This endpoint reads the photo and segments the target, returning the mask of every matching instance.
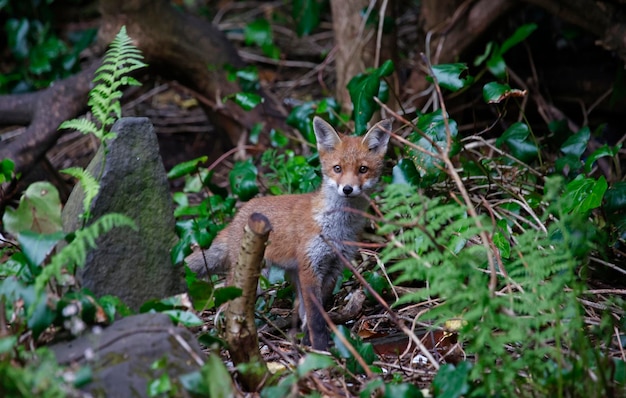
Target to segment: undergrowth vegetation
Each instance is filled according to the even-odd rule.
[[[402,331],[413,344],[391,358],[377,355],[371,342],[363,340],[357,328],[337,327],[330,356],[295,349],[288,337],[270,347],[281,360],[279,370],[259,391],[262,397],[319,396],[316,386],[324,384],[326,393],[403,397],[429,395],[438,397],[481,396],[618,396],[625,393],[623,301],[617,297],[588,306],[594,290],[588,286],[593,264],[607,263],[612,246],[622,248],[626,234],[625,187],[619,164],[619,145],[587,151],[591,133],[589,125],[571,132],[561,123],[551,123],[552,141],[538,139],[529,124],[508,118],[504,128],[463,135],[445,107],[448,94],[470,90],[480,84],[483,98],[503,120],[505,108],[516,108],[524,121],[524,111],[516,100],[528,94],[510,85],[504,55],[534,32],[535,25],[524,25],[503,43],[490,43],[483,56],[473,62],[480,71],[473,78],[466,64],[427,65],[433,89],[431,106],[410,117],[384,105],[390,94],[386,79],[395,69],[391,60],[354,78],[348,86],[353,101],[354,115],[343,114],[333,98],[300,103],[286,120],[295,133],[271,130],[268,149],[255,159],[236,161],[228,176],[228,189],[214,182],[216,164],[207,165],[207,156],[187,161],[169,170],[170,179],[184,178],[183,190],[174,194],[179,241],[172,250],[172,263],[182,263],[194,244],[206,248],[234,214],[237,201],[246,201],[259,194],[305,193],[316,189],[320,181],[310,120],[318,114],[337,126],[353,124],[355,133],[362,134],[378,111],[395,117],[393,171],[375,198],[377,213],[372,219],[380,252],[364,248],[357,269],[346,271],[341,289],[366,290],[370,304],[393,329]],[[80,302],[106,309],[109,320],[124,306],[111,297],[95,298],[75,287],[71,277],[98,236],[116,227],[134,227],[130,219],[114,214],[90,221],[89,204],[98,192],[98,178],[76,168],[68,172],[79,180],[85,192],[83,228],[68,234],[61,232],[59,198],[51,184],[31,185],[18,208],[4,214],[4,228],[16,237],[16,245],[3,250],[7,261],[0,265],[0,374],[5,391],[61,396],[72,389],[45,347],[30,352],[20,338],[30,333],[32,343],[53,324],[68,326],[89,320],[65,319],[58,304],[60,292],[69,289]],[[122,29],[98,73],[89,104],[96,121],[70,121],[60,126],[92,134],[106,147],[110,125],[121,116],[121,86],[138,83],[127,74],[144,65]],[[219,355],[222,344],[217,328],[198,338],[210,351],[201,371],[187,377],[182,384],[190,392],[211,396],[235,395],[231,374]],[[211,310],[211,320],[220,323],[213,310],[238,294],[232,287],[216,287],[216,278],[201,282],[187,269],[186,280],[195,311]],[[261,279],[261,286],[270,292],[259,297],[256,310],[267,325],[281,318],[269,311],[280,301],[293,300],[293,293],[284,283],[283,275],[272,271]],[[227,98],[250,110],[259,104],[258,74],[250,67],[240,70],[230,68],[231,78],[239,83],[243,91]],[[277,51],[269,35],[253,35],[267,25],[256,21],[245,33],[270,56]],[[593,166],[601,159],[607,160],[614,178],[609,181]],[[12,178],[10,163],[2,162],[0,180]],[[173,390],[154,388],[152,396],[176,395]],[[252,145],[258,143],[260,127],[249,134]],[[316,22],[305,18],[303,31]],[[68,244],[54,252],[55,246],[64,239]],[[546,156],[555,147],[558,156]]]
[[[16,245],[4,248],[2,254],[7,260],[0,265],[0,376],[4,396],[63,396],[72,394],[73,389],[91,380],[89,367],[64,371],[57,365],[53,354],[43,346],[34,351],[28,350],[50,326],[60,326],[75,335],[80,334],[88,324],[103,323],[113,320],[116,313],[128,314],[129,310],[118,298],[110,296],[96,298],[89,291],[80,289],[74,278],[76,269],[83,266],[88,252],[96,246],[96,239],[114,228],[125,227],[136,228],[135,223],[125,215],[114,213],[106,214],[94,220],[90,216],[89,209],[100,188],[98,177],[80,168],[72,168],[64,171],[78,180],[84,192],[82,228],[65,234],[61,220],[61,204],[57,189],[49,182],[38,182],[29,186],[16,209],[8,208],[3,216],[4,229],[16,238]],[[126,74],[145,65],[141,61],[141,57],[122,27],[95,76],[96,85],[91,92],[89,103],[96,122],[85,119],[67,121],[59,128],[73,128],[85,134],[93,134],[103,146],[113,135],[109,130],[115,121],[121,117],[120,99],[123,85],[139,84]]]

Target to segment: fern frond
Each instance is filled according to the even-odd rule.
[[[88,104],[93,115],[100,126],[88,125],[73,121],[67,122],[61,125],[69,125],[82,126],[84,133],[92,133],[102,142],[111,137],[106,130],[121,116],[121,106],[118,101],[123,95],[121,88],[128,85],[141,85],[136,79],[126,75],[147,65],[142,62],[143,57],[141,53],[133,44],[131,39],[126,33],[126,28],[122,27],[111,44],[105,55],[103,62],[96,71],[93,81],[96,85],[90,90]]]
[[[89,212],[93,200],[97,195],[100,189],[100,185],[98,181],[87,171],[77,167],[71,167],[60,171],[71,176],[77,179],[81,185],[83,189],[84,193],[83,204],[83,209],[84,213]]]
[[[88,119],[82,118],[84,119],[76,119],[65,121],[58,127],[59,130],[64,129],[73,129],[78,131],[84,134],[91,134],[98,135],[99,130],[95,123]]]
[[[42,292],[52,277],[60,279],[65,269],[71,274],[75,268],[84,266],[89,250],[96,248],[96,239],[116,227],[129,227],[137,231],[137,228],[133,220],[124,215],[116,213],[109,213],[95,220],[91,225],[75,231],[75,237],[71,242],[52,257],[50,264],[43,268],[41,272],[37,277],[35,283],[36,292]]]

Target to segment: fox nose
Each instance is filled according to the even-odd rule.
[[[345,195],[350,195],[353,191],[354,189],[349,185],[347,185],[343,187],[343,191]]]

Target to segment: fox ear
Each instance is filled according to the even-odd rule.
[[[374,152],[380,155],[384,155],[386,153],[390,135],[389,133],[391,132],[393,119],[386,119],[379,122],[372,127],[363,138],[363,142],[368,146],[369,150]]]
[[[334,150],[341,141],[341,139],[333,127],[327,122],[321,118],[316,115],[313,120],[313,127],[316,138],[318,151],[329,151]]]

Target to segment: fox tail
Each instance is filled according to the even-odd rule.
[[[190,269],[200,277],[204,277],[210,274],[223,274],[227,272],[228,268],[228,248],[226,244],[214,242],[208,250],[199,250],[188,256],[185,260]]]

